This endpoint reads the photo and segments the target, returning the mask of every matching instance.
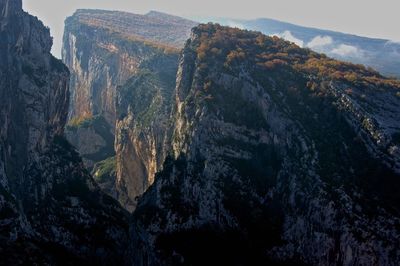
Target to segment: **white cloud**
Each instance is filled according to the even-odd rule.
[[[272,36],[277,36],[286,40],[294,43],[301,47],[304,47],[304,41],[295,37],[290,31],[285,31],[282,33],[272,34]]]
[[[349,45],[344,44],[340,44],[340,45],[331,51],[331,53],[336,55],[343,56],[360,56],[361,54],[361,52],[357,47]]]
[[[239,23],[232,21],[228,21],[227,24],[227,26],[235,28],[244,29],[245,29],[245,26]]]
[[[391,44],[399,45],[400,44],[400,40],[390,40],[386,42],[385,45],[393,45]]]
[[[390,40],[392,41],[387,41],[384,46],[385,46],[385,49],[390,50],[391,54],[392,55],[397,57],[400,56],[400,41]]]
[[[325,46],[330,45],[334,42],[333,41],[332,37],[328,36],[321,36],[319,35],[312,39],[306,46],[312,49],[319,48],[321,48]]]

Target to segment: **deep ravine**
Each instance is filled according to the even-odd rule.
[[[38,19],[22,11],[22,0],[0,0],[0,265],[132,265],[136,266],[209,265],[399,265],[400,258],[400,82],[383,76],[371,69],[335,60],[275,37],[213,24],[196,25],[190,21],[156,12],[141,15],[95,10],[79,10],[66,21],[62,63],[50,54],[52,43],[49,31]]]
[[[166,135],[171,105],[180,50],[189,36],[190,30],[196,23],[185,19],[155,12],[151,12],[145,15],[138,15],[122,12],[95,10],[79,10],[66,20],[63,47],[63,61],[71,71],[71,101],[66,136],[82,155],[84,162],[104,191],[120,201],[122,205],[130,211],[135,208],[137,198],[152,184],[155,172],[159,171],[165,158],[167,143]]]

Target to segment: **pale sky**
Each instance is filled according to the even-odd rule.
[[[380,38],[400,41],[400,0],[289,0],[246,0],[242,1],[234,0],[23,0],[25,10],[32,14],[37,16],[49,27],[54,38],[53,52],[58,58],[60,54],[64,22],[66,17],[72,15],[76,9],[83,8],[118,10],[141,14],[154,10],[186,17],[220,17],[252,19],[257,18],[271,18],[300,25],[338,31],[363,36]]]

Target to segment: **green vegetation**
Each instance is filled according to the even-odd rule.
[[[257,32],[225,27],[215,24],[202,24],[193,30],[199,35],[198,43],[195,43],[197,55],[200,66],[204,69],[208,67],[223,65],[227,71],[232,71],[243,66],[250,70],[255,68],[267,74],[271,72],[283,70],[289,68],[293,71],[301,72],[304,74],[313,75],[322,78],[349,82],[353,84],[378,87],[391,87],[400,89],[400,81],[392,78],[387,78],[382,76],[374,70],[361,65],[357,65],[332,59],[322,54],[319,54],[307,49],[303,49],[294,44],[277,37],[269,37]]]
[[[94,178],[96,182],[101,183],[108,181],[116,174],[116,159],[114,156],[100,162],[96,163],[93,169],[92,173]]]
[[[117,106],[117,113],[120,120],[127,115],[129,109],[135,117],[135,122],[142,127],[149,127],[154,122],[167,116],[170,111],[174,88],[175,88],[176,73],[178,65],[178,56],[175,54],[155,54],[154,56],[142,63],[137,74],[127,81],[125,85],[119,88],[120,100]]]
[[[78,128],[82,128],[82,127],[86,128],[97,118],[90,115],[85,115],[83,116],[75,117],[70,120],[66,126],[68,130],[75,130]]]
[[[150,125],[152,121],[154,121],[156,115],[159,114],[160,109],[162,106],[162,98],[159,89],[161,86],[160,82],[156,75],[147,69],[141,69],[139,73],[129,80],[120,90],[120,94],[124,96],[124,102],[126,99],[126,105],[122,106],[123,105],[119,106],[119,113],[125,113],[129,109],[128,106],[130,107],[132,111],[136,118],[136,122],[142,126],[146,127]],[[142,100],[137,101],[138,97]]]
[[[244,64],[250,66],[255,66],[271,68],[275,65],[281,65],[288,60],[294,60],[305,61],[310,51],[302,49],[299,47],[276,37],[269,37],[257,32],[236,29],[221,26],[217,24],[203,24],[194,29],[194,32],[199,35],[198,43],[195,43],[198,60],[201,62],[212,65],[212,62],[224,65],[226,69],[233,69],[238,66]]]
[[[400,89],[400,81],[395,79],[383,77],[377,72],[370,68],[366,68],[365,66],[361,65],[355,65],[350,63],[338,61],[336,60],[321,56],[316,56],[309,59],[303,64],[297,64],[295,67],[302,71],[304,71],[316,75],[321,78],[328,77],[334,80],[346,81],[356,85],[372,86],[377,87],[391,87],[395,88]]]

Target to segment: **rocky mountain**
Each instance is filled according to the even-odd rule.
[[[136,204],[135,198],[143,193],[153,180],[154,174],[160,167],[164,159],[164,132],[168,123],[170,108],[170,99],[173,95],[179,51],[190,34],[190,30],[196,23],[183,19],[155,12],[151,12],[145,15],[138,15],[121,12],[94,10],[78,10],[75,14],[67,19],[65,25],[63,52],[63,60],[71,72],[71,104],[66,135],[68,140],[78,149],[88,168],[93,170],[94,177],[107,192],[118,199],[127,209],[132,210]]]
[[[269,37],[260,33],[207,24],[195,27],[182,52],[177,76],[171,144],[171,155],[166,158],[162,171],[156,174],[154,183],[141,198],[133,216],[131,231],[133,240],[129,251],[134,265],[398,265],[400,258],[400,200],[398,192],[400,188],[400,83],[363,66],[337,61],[276,37]]]
[[[69,72],[66,66],[50,54],[52,43],[49,31],[39,20],[22,11],[22,0],[0,0],[0,195],[0,256],[2,265],[69,265],[122,263],[124,253],[128,238],[128,217],[126,211],[114,200],[103,193],[86,170],[77,152],[63,137],[69,104]]]
[[[138,15],[121,12],[97,10],[78,10],[74,15],[66,20],[63,50],[63,61],[71,71],[71,102],[68,125],[66,132],[67,138],[79,151],[86,165],[104,191],[116,198],[131,212],[136,206],[136,198],[142,194],[154,180],[154,174],[161,169],[171,141],[168,137],[166,124],[170,124],[168,113],[172,108],[169,102],[172,91],[174,77],[172,69],[178,64],[177,58],[185,39],[189,38],[189,30],[197,23],[177,17],[153,11],[145,15]],[[389,52],[396,53],[394,44],[389,45],[382,41],[320,30],[305,28],[285,23],[269,20],[245,21],[221,20],[225,24],[260,30],[268,34],[273,34],[288,38],[302,46],[326,53],[337,58],[363,63],[374,66],[386,73],[393,73],[397,62],[381,62],[394,58]],[[383,53],[371,56],[350,54],[339,55],[330,52],[342,45],[355,47],[356,51],[379,51]],[[170,68],[167,81],[157,73],[151,76],[143,73],[156,72],[164,68]],[[152,88],[144,100],[138,100],[147,90],[147,86]],[[146,117],[147,123],[143,123],[142,116]],[[291,38],[293,34],[299,39]]]
[[[299,47],[309,48],[315,51],[327,54],[327,55],[336,59],[348,61],[354,63],[363,64],[372,67],[385,74],[400,77],[400,43],[388,40],[363,37],[332,31],[301,26],[272,19],[264,18],[249,20],[221,18],[205,18],[197,20],[206,23],[210,21],[224,25],[245,29],[259,31],[268,35],[275,35],[296,43]]]

